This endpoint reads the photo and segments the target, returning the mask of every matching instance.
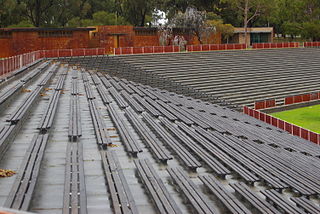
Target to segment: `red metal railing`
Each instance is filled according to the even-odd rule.
[[[114,55],[133,54],[157,53],[180,52],[180,47],[178,46],[151,46],[147,47],[128,47],[114,48]],[[187,45],[185,49],[189,52],[202,51],[206,51],[229,50],[242,50],[246,49],[246,45],[244,44],[203,44],[199,45]],[[295,42],[291,42],[293,43],[257,43],[253,44],[253,48],[255,49],[276,48],[295,48],[299,47],[299,43]]]
[[[291,134],[307,140],[317,144],[319,145],[320,143],[320,134],[314,132],[301,127],[274,117],[258,110],[250,108],[246,106],[244,106],[243,111],[243,113],[262,121],[279,128],[288,132]]]
[[[0,76],[7,74],[13,71],[23,67],[41,58],[66,57],[77,56],[81,56],[104,55],[108,51],[104,48],[82,48],[80,49],[71,49],[49,50],[41,50],[19,55],[2,59],[0,59]],[[151,46],[149,47],[132,47],[114,48],[114,55],[129,54],[159,53],[180,52],[180,46]],[[207,44],[203,45],[187,45],[186,50],[190,52],[197,51],[205,51],[228,50],[241,50],[246,49],[245,44]],[[299,43],[294,42],[290,43],[257,43],[253,44],[253,49],[276,48],[294,48],[299,47]],[[303,47],[320,47],[320,42],[305,42]]]
[[[307,93],[290,96],[283,98],[283,102],[279,102],[284,104],[281,104],[283,105],[288,105],[297,103],[306,102],[317,100],[319,100],[320,98],[320,92],[314,92],[310,93]],[[259,110],[273,107],[280,106],[282,106],[280,105],[276,105],[276,103],[275,99],[269,99],[265,100],[255,101],[254,105],[254,109]],[[279,101],[281,101],[280,99]]]
[[[254,105],[254,109],[258,110],[260,109],[264,109],[274,107],[276,106],[276,102],[275,99],[266,99],[268,100],[256,101],[255,101]]]
[[[165,53],[180,52],[180,46],[148,46],[146,47],[126,47],[114,48],[114,54],[117,55],[134,54],[138,54],[155,53]]]
[[[279,48],[298,48],[300,46],[298,42],[292,42],[290,43],[254,43],[252,46],[253,49],[262,49]]]
[[[36,51],[34,52],[28,53],[15,56],[6,58],[0,59],[0,76],[7,74],[13,71],[21,68],[41,58],[41,53],[40,51]]]
[[[105,48],[82,48],[80,49],[70,49],[48,50],[41,50],[28,53],[15,56],[6,58],[0,59],[0,76],[8,74],[13,71],[21,68],[42,58],[68,57],[77,56],[86,56],[99,55],[103,55],[107,52]]]
[[[246,48],[245,44],[204,44],[202,45],[187,45],[186,50],[190,52],[199,51],[209,51],[226,50],[241,50],[246,49]]]
[[[312,92],[314,93],[310,93],[297,95],[286,97],[284,103],[286,105],[294,104],[296,103],[307,102],[315,100],[319,100],[320,98],[320,92]]]
[[[320,47],[320,42],[304,42],[304,47]]]
[[[155,53],[165,53],[176,52],[180,52],[180,47],[178,46],[150,46],[148,47],[130,47],[114,48],[114,54],[116,55],[131,54],[136,54]],[[207,44],[203,45],[187,45],[185,49],[189,52],[200,51],[206,51],[227,50],[241,50],[246,49],[245,44]]]

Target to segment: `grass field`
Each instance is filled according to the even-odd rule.
[[[320,133],[320,105],[315,105],[313,106],[295,109],[271,114],[273,116],[283,120],[294,124],[310,130],[315,132]]]

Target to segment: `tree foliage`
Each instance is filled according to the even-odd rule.
[[[276,33],[292,37],[299,36],[312,40],[320,40],[318,29],[320,28],[320,0],[160,0],[52,0],[0,0],[0,27],[30,27],[34,26],[39,27],[75,27],[91,25],[99,25],[128,24],[136,26],[148,26],[156,22],[155,20],[159,18],[156,14],[158,10],[164,11],[168,20],[175,20],[185,12],[187,8],[194,8],[200,13],[206,13],[206,20],[217,20],[212,22],[218,30],[230,30],[231,28],[221,25],[221,22],[230,24],[237,27],[269,26],[274,27]],[[187,23],[182,24],[187,26]]]
[[[314,40],[320,40],[319,30],[320,28],[320,1],[316,0],[279,0],[279,13],[275,15],[275,20],[277,20],[280,27],[278,31],[284,35],[289,35],[292,37],[297,36],[301,36],[304,38]]]
[[[206,12],[202,11],[198,11],[197,9],[192,7],[188,7],[184,13],[180,12],[170,20],[169,25],[170,28],[181,28],[186,30],[192,34],[197,37],[200,43],[205,43],[206,38],[208,38],[210,33],[215,32],[215,26],[211,25],[208,25],[206,16]]]
[[[75,17],[70,20],[69,21],[67,25],[70,27],[84,27],[89,26],[108,25],[126,25],[127,23],[124,19],[123,17],[118,16],[114,13],[109,13],[105,11],[100,11],[98,12],[97,12],[92,15],[94,17],[91,19],[82,19],[79,17]]]
[[[216,31],[221,33],[222,37],[222,39],[228,43],[229,39],[234,35],[234,27],[230,24],[225,24],[224,25],[223,20],[219,19],[212,19],[214,20],[209,20],[207,21],[207,25],[214,27],[215,27]]]
[[[271,9],[274,4],[274,0],[221,0],[221,2],[231,4],[229,5],[235,9],[238,9],[239,14],[242,18],[243,26],[245,30],[245,41],[246,45],[248,43],[247,38],[247,30],[250,23],[260,16],[265,16]]]

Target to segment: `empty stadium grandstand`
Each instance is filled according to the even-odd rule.
[[[198,98],[205,98],[210,101],[217,99],[226,103],[228,107],[234,107],[241,110],[243,105],[252,106],[255,100],[264,100],[270,98],[280,99],[293,94],[311,92],[320,90],[318,81],[320,77],[318,74],[319,64],[319,49],[313,49],[301,48],[299,49],[277,49],[242,51],[227,51],[171,54],[145,55],[130,55],[110,57],[106,60],[88,59],[82,63],[89,65],[89,69],[95,68],[101,71],[110,72],[121,77],[128,78],[147,84],[160,78],[164,79],[173,83],[190,89],[186,94],[192,96],[196,93]],[[128,68],[128,72],[123,72]],[[74,62],[77,63],[76,58]]]
[[[320,49],[296,49],[292,50],[272,50],[166,54],[112,57],[108,56],[65,58],[50,60],[40,60],[16,73],[0,85],[1,122],[0,133],[0,169],[15,169],[18,174],[5,178],[0,178],[0,206],[39,213],[211,213],[319,213],[320,175],[320,147],[306,140],[290,135],[284,131],[230,108],[252,103],[256,98],[281,97],[296,92],[319,90],[317,63]]]

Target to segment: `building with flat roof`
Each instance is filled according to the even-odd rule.
[[[273,27],[257,27],[253,28],[248,28],[248,32],[247,37],[248,44],[252,45],[254,43],[272,43],[273,41],[273,33],[274,35]],[[230,43],[234,43],[245,44],[245,29],[243,28],[235,28],[234,33],[234,34],[229,41]]]
[[[34,51],[40,50],[63,49],[85,48],[89,48],[89,31],[95,30],[95,28],[88,28],[4,28],[0,29],[0,57],[7,57],[21,54]]]
[[[108,52],[113,53],[113,48],[126,47],[136,47],[159,46],[160,44],[159,40],[160,34],[159,29],[155,27],[142,27],[126,26],[113,25],[109,26],[96,26],[96,31],[91,32],[91,44],[96,47],[106,48]],[[173,28],[171,37],[168,38],[168,45],[172,45],[174,37],[177,35],[183,36],[189,45],[194,45],[199,44],[198,38],[191,33],[188,29],[178,28]],[[217,32],[218,33],[212,33],[208,39],[208,43],[213,44],[221,44],[221,33]]]
[[[0,29],[0,57],[8,57],[34,51],[41,50],[66,49],[91,48],[105,48],[107,53],[113,53],[114,48],[123,47],[134,47],[157,46],[161,45],[159,40],[160,34],[159,29],[154,27],[139,27],[115,25],[109,25],[107,26],[100,26],[81,28],[4,28]],[[199,40],[190,30],[181,28],[174,28],[170,37],[168,37],[168,41],[166,45],[173,45],[173,41],[176,35],[183,36],[189,45],[195,45],[199,44]],[[221,33],[215,32],[210,34],[207,40],[207,43],[212,44],[221,44]]]

